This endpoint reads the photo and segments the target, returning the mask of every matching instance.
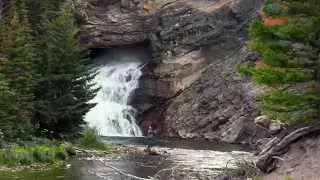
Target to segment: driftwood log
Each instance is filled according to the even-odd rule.
[[[256,162],[257,167],[258,167],[265,172],[271,172],[275,167],[275,160],[278,160],[280,155],[284,154],[285,153],[289,150],[289,146],[296,141],[301,138],[305,136],[320,130],[320,123],[314,123],[309,125],[305,125],[302,127],[294,128],[290,130],[286,130],[286,131],[271,139],[264,147],[260,152],[258,155],[258,159]]]

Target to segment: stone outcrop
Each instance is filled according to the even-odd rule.
[[[115,45],[126,45],[141,42],[147,39],[147,31],[144,27],[145,22],[147,18],[142,14],[143,9],[137,5],[134,1],[126,0],[73,0],[74,7],[76,8],[77,21],[81,24],[80,29],[79,27],[81,39],[83,44],[90,47],[109,47]],[[136,1],[142,4],[142,1]]]
[[[260,89],[254,86],[245,78],[236,73],[236,64],[242,64],[253,63],[257,58],[248,52],[244,45],[246,38],[246,26],[251,19],[255,17],[260,6],[260,0],[73,0],[73,5],[76,10],[82,44],[92,48],[101,48],[131,44],[144,43],[148,44],[152,51],[153,60],[143,68],[144,74],[141,80],[141,84],[133,102],[139,113],[138,118],[142,127],[155,122],[165,136],[198,137],[216,139],[232,143],[248,143],[255,141],[255,137],[263,136],[268,132],[254,124],[254,118],[260,113],[255,109],[254,99]]]
[[[183,92],[171,102],[166,112],[165,118],[166,130],[169,135],[177,135],[181,137],[203,137],[209,139],[216,139],[231,143],[248,143],[257,141],[254,137],[260,136],[264,129],[256,126],[253,120],[259,113],[255,107],[255,96],[262,90],[256,87],[252,83],[235,72],[235,65],[247,62],[250,57],[246,48],[236,48],[227,52],[227,56],[223,58],[214,59],[207,69],[195,83]]]

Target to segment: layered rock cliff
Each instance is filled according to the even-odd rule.
[[[237,64],[255,63],[256,57],[243,46],[246,39],[246,26],[251,19],[255,17],[260,6],[260,0],[73,0],[73,4],[76,10],[82,44],[92,48],[102,48],[140,43],[148,44],[152,51],[153,59],[143,70],[144,74],[141,80],[141,84],[133,102],[139,113],[138,119],[142,128],[154,122],[165,136],[196,137],[221,140],[232,143],[250,143],[255,141],[258,137],[266,135],[265,131],[254,124],[254,119],[259,113],[255,106],[255,96],[261,89],[252,85],[249,80],[236,73]]]

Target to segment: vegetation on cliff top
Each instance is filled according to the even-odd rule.
[[[254,21],[251,25],[249,31],[251,41],[247,43],[250,49],[258,53],[261,59],[257,62],[256,67],[240,67],[238,71],[251,77],[255,82],[269,86],[270,91],[261,95],[257,98],[259,104],[264,114],[271,116],[273,118],[292,123],[314,120],[320,117],[320,96],[319,92],[320,72],[320,9],[320,2],[316,0],[265,0],[261,14],[261,18]]]

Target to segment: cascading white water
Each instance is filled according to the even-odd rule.
[[[96,76],[95,81],[101,88],[94,99],[91,101],[98,104],[87,113],[85,119],[88,123],[90,127],[94,127],[98,129],[100,135],[105,136],[142,136],[142,133],[135,121],[135,117],[136,111],[132,106],[128,105],[132,92],[138,87],[139,83],[139,78],[141,77],[142,73],[140,69],[141,63],[137,62],[119,62],[106,64],[99,67],[99,74]]]

